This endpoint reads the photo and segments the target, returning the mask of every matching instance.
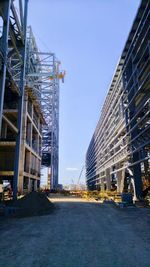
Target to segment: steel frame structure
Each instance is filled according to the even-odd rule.
[[[103,106],[101,115],[87,152],[86,157],[86,179],[89,190],[97,189],[104,190],[111,190],[116,186],[118,192],[123,192],[125,189],[125,180],[129,179],[132,182],[135,199],[143,197],[143,191],[150,189],[150,101],[150,38],[150,1],[142,0],[128,38],[111,83],[105,102]]]
[[[126,54],[123,67],[123,79],[124,89],[126,93],[127,97],[128,105],[126,111],[126,128],[129,139],[128,145],[130,152],[130,168],[132,168],[134,179],[137,198],[142,196],[142,191],[150,189],[150,1],[143,0],[139,9],[131,31],[130,35],[128,39],[128,44],[129,48]]]
[[[51,188],[56,188],[58,184],[58,173],[59,151],[59,82],[60,76],[59,68],[60,62],[56,58],[55,54],[50,52],[42,52],[38,50],[35,39],[33,35],[31,27],[29,27],[27,37],[27,51],[26,85],[34,90],[35,96],[37,100],[41,106],[42,112],[46,123],[43,128],[42,135],[42,165],[51,169]]]
[[[2,28],[2,34],[0,42],[0,58],[1,62],[0,79],[0,133],[2,126],[2,120],[6,118],[3,113],[4,95],[6,86],[11,88],[10,90],[16,91],[18,98],[18,114],[16,134],[15,159],[14,164],[13,194],[13,198],[17,198],[17,184],[19,172],[19,164],[20,150],[22,130],[22,118],[24,97],[25,75],[26,49],[26,36],[27,20],[28,0],[19,0],[18,6],[19,8],[19,17],[16,11],[13,0],[2,0],[0,3],[0,15],[2,19],[3,23]],[[12,125],[11,122],[8,124]]]
[[[19,170],[21,147],[21,140],[23,132],[23,110],[25,91],[29,89],[32,90],[32,95],[34,98],[34,105],[36,103],[41,108],[43,116],[43,121],[45,118],[45,124],[43,128],[43,141],[41,150],[42,152],[42,165],[51,168],[51,187],[53,188],[57,187],[58,181],[59,142],[59,81],[63,75],[59,71],[60,62],[56,58],[55,54],[50,52],[40,52],[37,47],[35,39],[33,35],[31,27],[27,28],[27,22],[28,0],[18,0],[17,6],[19,11],[17,12],[14,4],[14,0],[2,0],[0,3],[0,16],[3,22],[1,29],[2,35],[0,39],[0,133],[2,128],[2,121],[6,121],[9,126],[14,133],[15,138],[14,142],[15,144],[13,180],[13,198],[17,198],[17,190],[19,175]],[[7,88],[7,91],[11,90],[16,95],[17,117],[17,125],[12,122],[9,118],[5,116],[4,109],[4,98]]]

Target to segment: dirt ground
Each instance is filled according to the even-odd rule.
[[[77,198],[64,197],[58,198],[54,197],[50,200],[55,204],[55,211],[50,215],[16,219],[6,219],[0,221],[0,267],[128,267],[150,267],[150,209],[133,207],[122,209],[116,208],[110,204],[103,204],[95,202],[89,202],[85,200]]]

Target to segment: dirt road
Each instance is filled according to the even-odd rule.
[[[150,209],[144,209],[130,208],[122,210],[118,210],[109,204],[102,204],[94,202],[83,201],[82,199],[64,198],[59,199],[55,198],[54,201],[56,208],[52,214],[46,216],[25,218],[21,219],[13,219],[0,222],[0,267],[89,267],[150,267]]]

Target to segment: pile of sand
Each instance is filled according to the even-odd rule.
[[[15,214],[15,217],[19,217],[34,216],[50,214],[54,209],[54,205],[50,202],[44,193],[34,192],[32,192],[17,200],[16,201],[11,203],[11,208],[12,206],[16,208]]]

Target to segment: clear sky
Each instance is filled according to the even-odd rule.
[[[55,52],[58,59],[62,62],[62,66],[67,72],[65,83],[60,85],[60,168],[59,183],[67,184],[71,183],[72,179],[77,182],[82,166],[85,162],[85,154],[99,118],[101,109],[116,66],[124,46],[140,2],[140,0],[29,0],[29,13],[28,24],[32,26],[38,45],[41,50]],[[81,179],[84,181],[84,174]]]

